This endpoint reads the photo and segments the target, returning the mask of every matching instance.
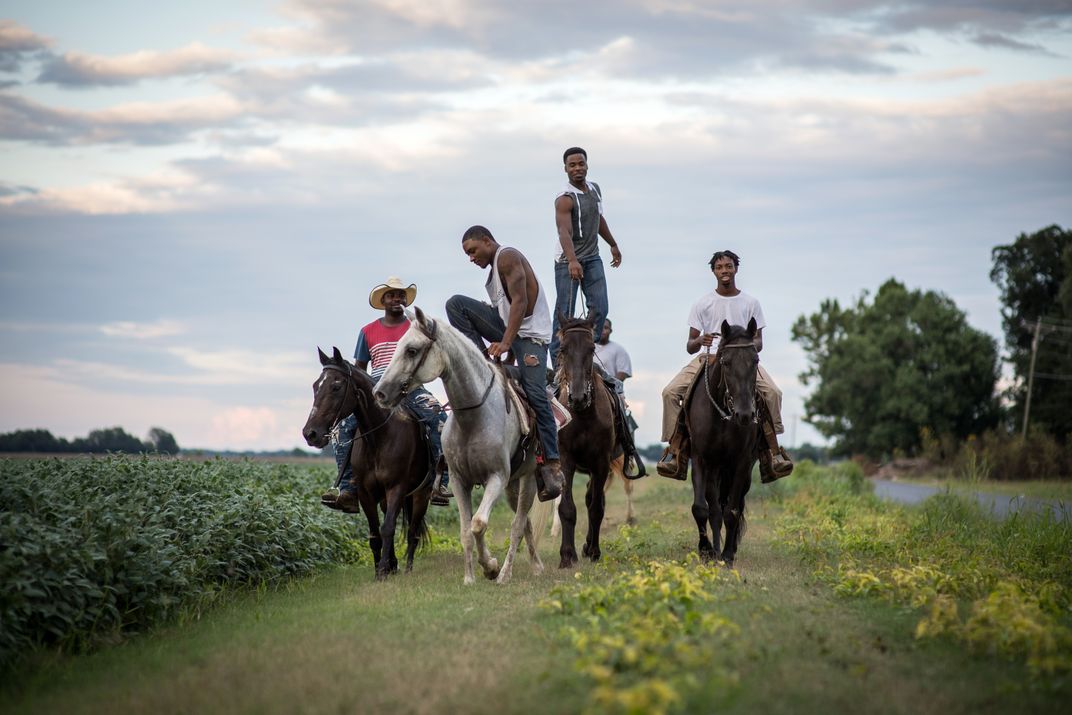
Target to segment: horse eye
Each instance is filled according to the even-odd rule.
[[[334,382],[331,387],[332,391],[336,391],[336,392],[340,390],[342,386],[340,382]]]
[[[408,347],[405,352],[407,356],[412,357],[416,356],[418,351],[413,347]]]

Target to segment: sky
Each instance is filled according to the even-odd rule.
[[[183,448],[263,450],[298,447],[319,369],[316,347],[352,354],[359,328],[379,315],[368,304],[368,291],[393,275],[418,285],[416,305],[436,317],[455,293],[483,297],[484,276],[461,252],[460,234],[476,223],[527,255],[545,289],[553,292],[554,198],[565,183],[561,151],[576,144],[588,150],[591,178],[603,189],[605,216],[623,252],[622,267],[607,270],[614,336],[631,354],[635,375],[625,384],[642,445],[658,441],[662,388],[685,363],[688,308],[715,284],[707,264],[714,250],[731,249],[743,257],[737,285],[760,300],[767,319],[762,362],[784,392],[785,445],[823,441],[804,418],[806,354],[790,338],[791,324],[830,297],[849,302],[893,277],[914,289],[942,291],[957,303],[972,326],[1001,340],[998,293],[989,279],[992,248],[1051,224],[1072,226],[1072,0],[897,1],[861,0],[619,0],[504,2],[485,0],[317,0],[145,3],[0,0],[0,432],[41,427],[68,438],[113,425],[143,437],[153,425],[170,430]]]

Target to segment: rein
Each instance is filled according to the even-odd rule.
[[[725,382],[725,370],[721,371],[719,382],[716,386],[716,391],[722,387],[729,412],[721,406],[712,393],[709,379],[710,353],[705,360],[704,369],[704,376],[705,390],[709,400],[724,421],[732,419],[733,402]],[[723,345],[719,346],[716,356],[718,356],[721,365],[721,353],[722,349],[741,348],[755,348],[753,342]],[[753,422],[758,422],[758,416],[754,415]]]
[[[418,373],[430,353],[432,348],[438,337],[438,324],[432,319],[430,328],[426,331],[422,327],[421,331],[428,337],[429,342],[423,354],[412,371],[410,381]],[[476,404],[463,407],[451,408],[453,412],[467,411],[481,407],[486,401],[495,382],[495,375],[493,370],[489,382],[480,399]],[[403,396],[409,393],[409,380],[401,391]]]
[[[341,415],[337,416],[330,430],[330,434],[336,443],[344,446],[357,440],[362,439],[386,426],[393,414],[389,411],[386,419],[381,423],[375,427],[355,435],[349,442],[343,443],[338,440],[339,428],[342,422],[348,415]],[[345,384],[346,388],[343,398],[344,403],[352,388],[354,379],[353,370],[348,363],[344,363],[347,368],[332,364],[322,366],[326,370],[333,370],[342,373],[346,378]],[[355,394],[355,401],[358,399]]]

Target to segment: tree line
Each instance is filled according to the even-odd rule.
[[[828,298],[815,313],[800,316],[792,327],[792,337],[807,353],[808,367],[799,377],[814,389],[805,401],[805,419],[833,441],[833,453],[879,459],[897,454],[917,454],[945,438],[968,441],[989,431],[1015,436],[1030,403],[1030,432],[1054,443],[1068,455],[1072,429],[1072,232],[1053,225],[1031,234],[1022,233],[1010,244],[993,247],[990,277],[999,290],[1005,347],[1015,380],[1005,391],[997,390],[1002,365],[997,340],[967,324],[966,315],[950,298],[937,291],[911,290],[895,279],[888,280],[872,295],[866,290],[848,306]]]
[[[0,434],[0,452],[80,453],[133,453],[148,452],[176,454],[181,451],[172,433],[160,427],[152,427],[144,441],[128,433],[119,426],[93,430],[85,437],[79,437],[71,440],[53,435],[49,430],[43,429],[20,430],[10,433]]]

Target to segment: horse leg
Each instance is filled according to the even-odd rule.
[[[463,549],[464,571],[463,584],[468,585],[474,583],[473,554],[474,539],[471,527],[472,517],[472,500],[471,495],[472,489],[471,485],[463,484],[459,478],[450,478],[450,484],[459,513],[460,539]]]
[[[726,538],[726,544],[723,553],[723,559],[729,566],[733,565],[743,532],[745,523],[745,496],[750,487],[751,478],[752,460],[747,460],[747,469],[742,465],[736,469],[727,500],[727,508],[725,512]]]
[[[577,512],[573,496],[573,486],[575,467],[571,459],[563,455],[561,462],[561,469],[564,476],[564,485],[558,510],[561,523],[560,568],[571,568],[576,565],[578,560],[575,545],[575,531]]]
[[[368,489],[359,486],[358,492],[359,502],[367,520],[369,536],[368,540],[374,563],[374,573],[378,574],[378,565],[382,548],[382,538],[380,534],[378,507],[377,503],[371,496]]]
[[[725,476],[720,465],[710,469],[705,491],[705,495],[709,506],[709,517],[712,534],[712,548],[715,559],[722,559],[722,532],[724,508],[724,500],[720,492],[720,487]]]
[[[543,573],[544,566],[538,552],[535,537],[530,519],[526,519],[524,534],[534,574],[539,575]],[[522,476],[520,480],[518,502],[518,508],[528,514],[530,511],[535,497],[536,487],[534,478]]]
[[[634,486],[633,482],[634,481],[622,478],[622,482],[625,493],[626,501],[626,508],[627,512],[626,519],[626,523],[631,525],[636,524],[636,521],[634,509],[634,496],[633,498]]]
[[[382,545],[381,559],[377,565],[377,578],[381,580],[386,579],[389,574],[397,571],[397,558],[395,552],[394,538],[397,518],[404,494],[401,486],[396,486],[387,493],[385,514],[383,523],[380,529]]]
[[[424,521],[429,502],[428,497],[416,495],[406,499],[410,502],[409,523],[407,534],[407,547],[405,571],[408,573],[412,571],[414,556],[422,535],[426,527]]]
[[[693,464],[692,477],[694,496],[692,514],[697,525],[699,534],[698,551],[702,560],[709,561],[717,557],[717,553],[708,536],[709,504],[706,494],[706,487],[710,472],[705,460],[697,455],[693,455]],[[715,536],[717,541],[718,533],[716,529]]]
[[[508,502],[514,511],[514,516],[512,520],[508,550],[496,579],[497,584],[507,584],[512,576],[512,567],[515,556],[526,526],[528,522],[527,510],[521,510],[519,502],[519,485],[517,481],[512,481],[506,488]]]
[[[503,476],[495,472],[487,479],[483,496],[471,523],[471,531],[476,543],[478,561],[483,569],[485,577],[492,579],[497,578],[499,571],[498,561],[492,557],[486,545],[485,537],[491,509],[504,490]]]
[[[589,558],[594,562],[599,560],[601,556],[599,537],[601,525],[605,515],[605,504],[604,485],[608,478],[609,466],[604,458],[597,460],[593,468],[586,493],[586,504],[588,515],[588,530],[585,543],[582,549],[583,555]]]

